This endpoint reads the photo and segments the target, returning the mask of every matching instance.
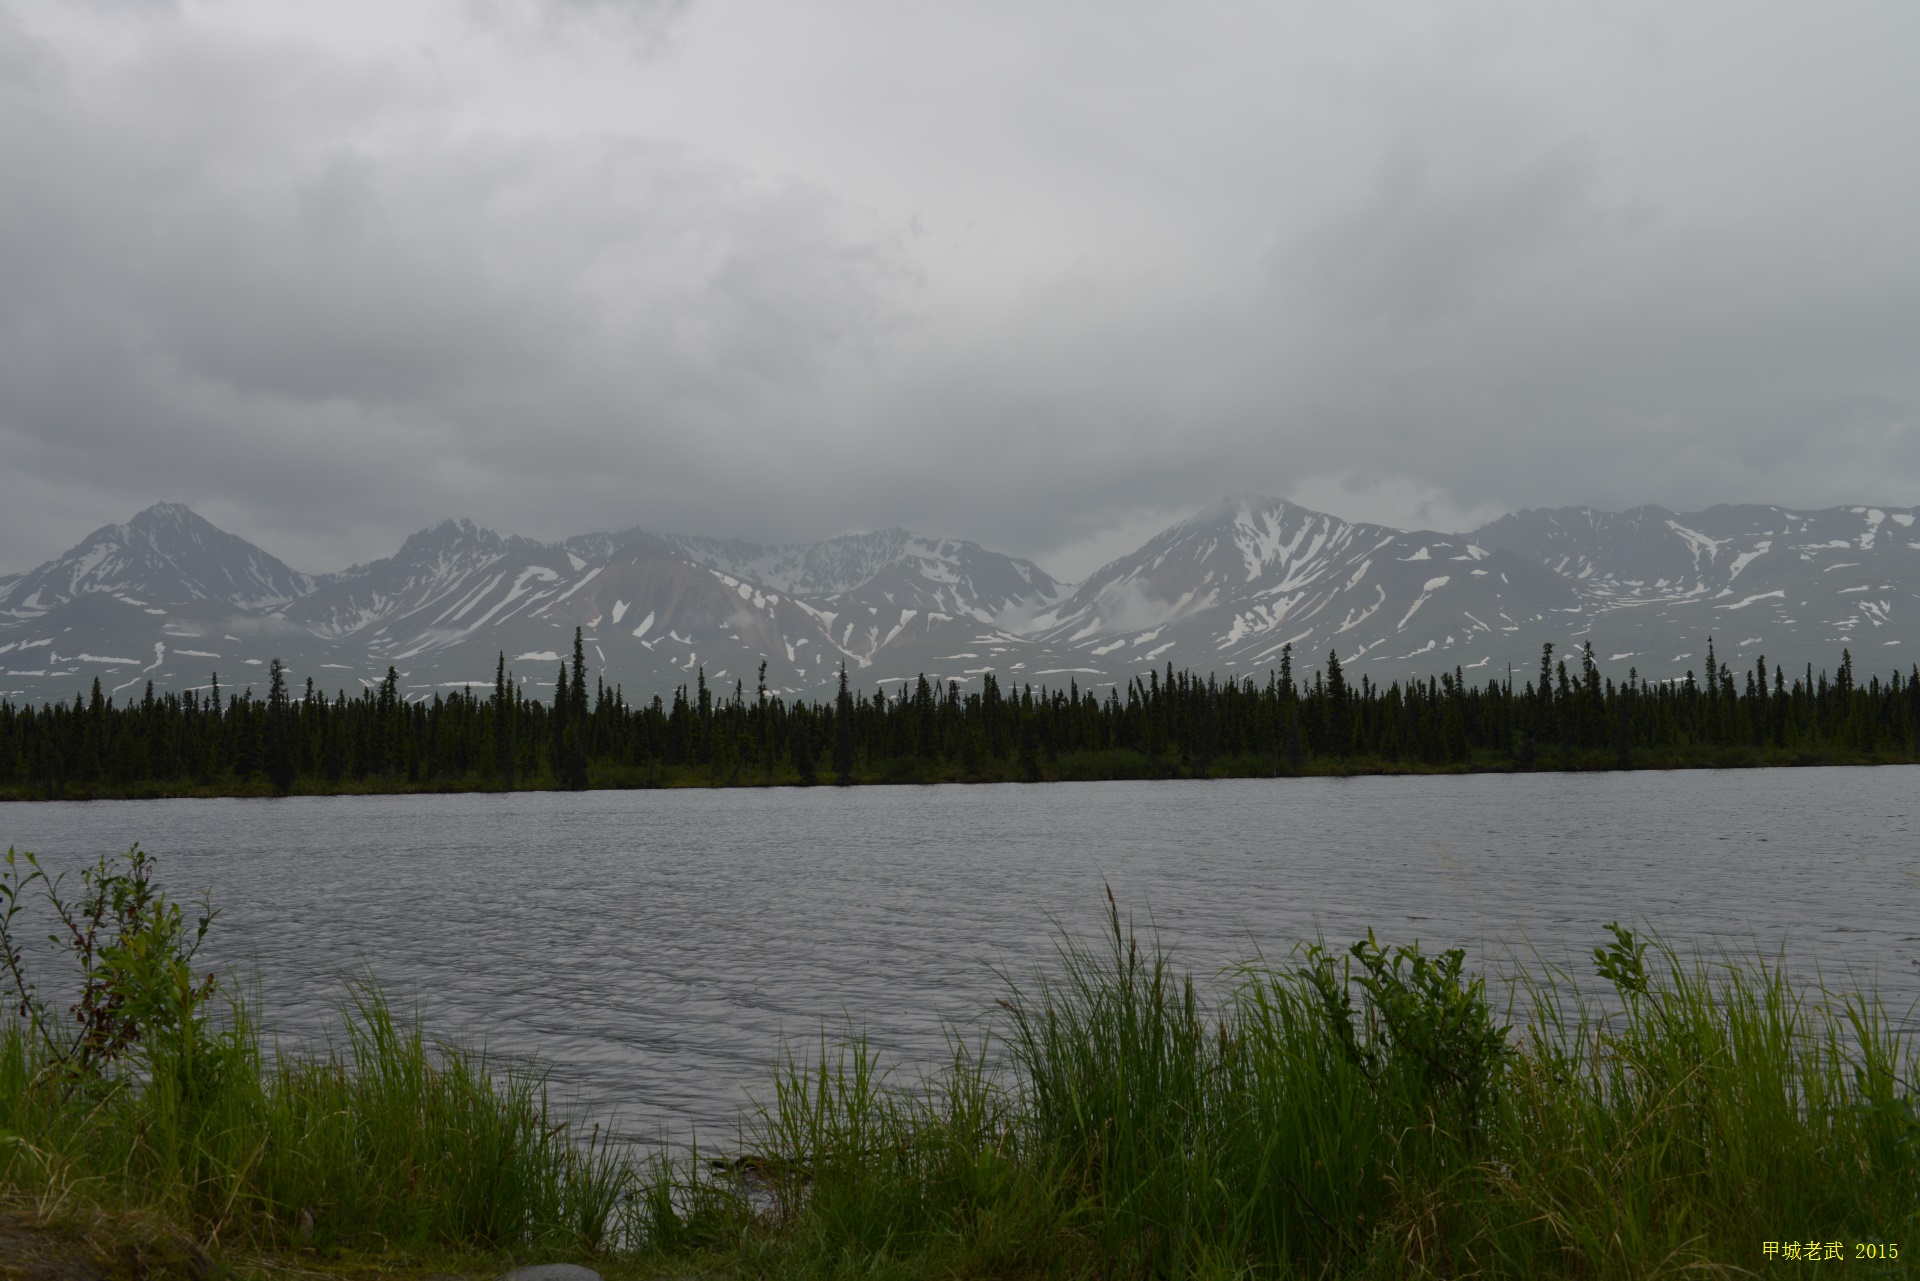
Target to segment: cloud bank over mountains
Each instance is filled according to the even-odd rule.
[[[1920,40],[1920,11],[1891,5],[1835,17],[1786,3],[1608,7],[1223,5],[906,7],[532,0],[122,5],[25,0],[0,12],[0,280],[0,546],[14,565],[41,561],[161,491],[302,565],[374,560],[402,540],[422,509],[456,510],[549,541],[633,522],[764,543],[892,526],[993,530],[997,546],[1077,579],[1234,483],[1388,526],[1468,530],[1515,506],[1905,503],[1920,485],[1920,170],[1899,163],[1920,98],[1904,53]]]

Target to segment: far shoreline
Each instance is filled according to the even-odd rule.
[[[1040,764],[1035,778],[1016,761],[995,762],[998,768],[959,769],[951,762],[917,759],[887,761],[875,768],[857,769],[850,781],[804,780],[789,768],[771,777],[727,778],[697,766],[610,768],[592,767],[586,787],[569,787],[550,776],[516,780],[512,787],[480,776],[413,781],[393,777],[335,781],[301,776],[283,791],[263,777],[198,782],[145,780],[127,785],[96,782],[67,785],[56,790],[35,786],[0,786],[0,803],[77,801],[501,794],[595,791],[782,790],[1099,782],[1192,782],[1270,779],[1664,772],[1745,769],[1858,768],[1920,764],[1920,759],[1904,753],[1790,751],[1706,745],[1687,751],[1637,752],[1624,768],[1613,751],[1543,753],[1530,765],[1489,755],[1467,762],[1388,761],[1376,757],[1310,758],[1294,771],[1252,758],[1218,760],[1205,769],[1124,749],[1065,755]]]

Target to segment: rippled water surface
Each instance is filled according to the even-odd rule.
[[[0,838],[64,867],[138,841],[159,857],[163,879],[177,891],[209,886],[224,913],[209,940],[216,962],[259,971],[270,1025],[284,1036],[318,1035],[331,1023],[343,973],[370,968],[399,1002],[422,1002],[433,1027],[546,1059],[560,1084],[636,1131],[730,1131],[745,1088],[763,1084],[781,1036],[809,1037],[849,1016],[903,1060],[929,1055],[941,1044],[941,1019],[971,1019],[998,993],[994,967],[1017,973],[1051,957],[1056,924],[1097,929],[1105,885],[1203,973],[1262,948],[1271,957],[1316,932],[1341,943],[1366,930],[1499,959],[1528,944],[1553,958],[1584,957],[1611,918],[1649,923],[1676,941],[1788,950],[1797,963],[1872,974],[1902,1012],[1920,993],[1920,851],[1914,836],[1916,768],[971,787],[643,792],[10,805],[0,808]]]

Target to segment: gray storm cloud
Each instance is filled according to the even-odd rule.
[[[306,570],[370,558],[447,513],[539,537],[635,525],[778,542],[894,523],[979,540],[1076,577],[1141,528],[1232,489],[1289,494],[1358,518],[1432,526],[1540,504],[1909,501],[1920,478],[1920,177],[1900,161],[1920,97],[1900,58],[1920,34],[1920,12],[1903,7],[1615,6],[1599,12],[1491,5],[1241,9],[986,6],[879,14],[862,7],[474,0],[457,6],[23,5],[0,13],[0,571],[21,570],[152,500],[179,499]]]

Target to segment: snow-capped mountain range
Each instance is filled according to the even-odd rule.
[[[161,504],[93,534],[57,560],[0,581],[0,698],[37,701],[87,692],[96,676],[115,695],[184,688],[261,686],[271,657],[328,693],[378,682],[392,665],[412,698],[464,685],[491,686],[498,653],[532,695],[542,698],[582,626],[592,673],[642,699],[694,680],[752,688],[762,660],[773,691],[817,695],[832,685],[843,662],[864,689],[925,676],[974,688],[989,670],[1006,682],[1100,687],[1165,667],[1264,680],[1290,643],[1300,668],[1323,663],[1329,651],[1377,682],[1459,668],[1479,680],[1534,671],[1543,642],[1568,653],[1590,642],[1605,671],[1668,679],[1702,667],[1710,634],[1723,660],[1831,668],[1848,646],[1862,675],[1920,659],[1920,536],[1914,508],[1723,506],[1692,514],[1645,507],[1618,514],[1575,508],[1520,511],[1463,535],[1352,523],[1274,498],[1234,497],[1216,503],[1076,584],[1059,583],[1034,564],[967,542],[895,529],[776,547],[627,530],[542,543],[451,520],[411,536],[392,557],[329,574],[305,575],[177,504]]]

